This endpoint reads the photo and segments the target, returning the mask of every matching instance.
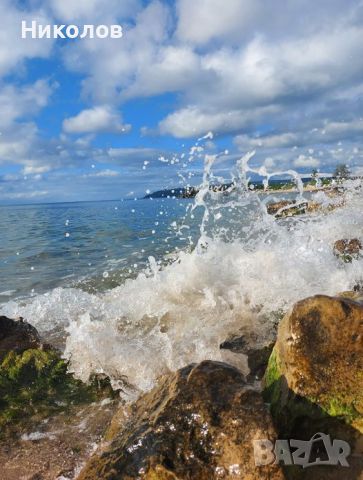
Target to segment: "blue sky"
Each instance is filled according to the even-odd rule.
[[[0,0],[0,204],[109,199],[140,196],[149,190],[178,186],[179,182],[196,184],[200,183],[205,153],[229,152],[219,156],[215,172],[228,178],[231,167],[237,158],[252,150],[257,151],[251,165],[271,172],[292,169],[307,174],[315,167],[323,173],[332,171],[338,163],[348,163],[354,172],[363,173],[362,135],[363,131],[363,3],[358,0],[273,1],[253,0],[178,0],[174,1],[102,0]],[[62,40],[21,38],[21,20],[36,20],[42,24],[121,24],[125,35],[120,39],[86,39]],[[198,144],[200,148],[190,153],[197,139],[212,131],[214,136]]]

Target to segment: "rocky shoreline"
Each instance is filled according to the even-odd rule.
[[[192,364],[161,377],[155,387],[130,404],[122,403],[105,378],[95,378],[87,385],[74,378],[68,371],[59,351],[43,342],[35,328],[23,320],[0,317],[0,459],[3,480],[50,480],[143,479],[147,480],[288,479],[363,479],[363,291],[358,284],[353,291],[339,293],[334,297],[318,295],[297,302],[276,325],[271,338],[263,340],[238,332],[221,343],[220,348],[245,357],[251,373],[246,377],[236,368],[226,363],[207,360],[198,364]],[[307,461],[311,466],[291,465],[294,450],[274,450],[272,460],[267,462],[269,451],[256,453],[256,443],[266,440],[286,446],[291,439],[308,442],[311,438],[315,440]],[[325,456],[318,441],[322,434],[349,446],[349,453],[334,465],[312,465]],[[344,262],[354,262],[362,253],[362,245],[358,239],[341,239],[334,246],[334,253]],[[276,455],[280,457],[279,465],[272,462]]]

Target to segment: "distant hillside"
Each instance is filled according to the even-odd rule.
[[[192,187],[178,188],[170,189],[166,189],[154,192],[146,195],[143,199],[158,198],[194,198],[199,191],[199,188],[191,186]],[[210,189],[216,191],[224,191],[231,187],[233,183],[228,183],[230,184],[226,184],[210,186]]]
[[[143,199],[158,198],[194,198],[199,191],[199,188],[193,186],[191,187],[177,188],[160,190],[146,195]],[[269,190],[282,190],[294,188],[296,186],[293,182],[285,180],[270,180],[269,185]],[[234,186],[233,183],[225,183],[227,184],[215,185],[211,185],[209,189],[216,191],[224,191],[228,189],[233,189]],[[264,187],[261,181],[249,182],[256,190],[262,190]],[[303,183],[306,184],[312,183],[311,177],[307,177],[302,179]],[[327,182],[327,179],[321,179],[323,182],[323,184]]]

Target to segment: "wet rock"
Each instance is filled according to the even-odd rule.
[[[357,290],[352,290],[341,292],[336,295],[337,297],[346,298],[353,300],[356,302],[363,304],[363,291],[359,288],[355,289]]]
[[[41,341],[38,332],[33,326],[26,322],[21,318],[14,320],[8,318],[4,316],[0,316],[0,363],[9,351],[13,351],[17,353],[21,353],[28,349],[41,348]]]
[[[277,219],[278,218],[297,215],[302,214],[306,212],[308,206],[308,202],[297,203],[296,200],[283,200],[278,202],[271,202],[267,204],[267,213],[271,215],[275,215]]]
[[[270,356],[276,340],[261,340],[257,334],[252,333],[237,335],[239,334],[231,335],[220,345],[220,349],[226,349],[236,353],[242,354],[247,356],[247,362],[250,372],[247,378],[251,381],[256,380],[260,380],[264,375],[268,362]]]
[[[317,212],[322,210],[322,207],[321,203],[313,201],[309,201],[307,207],[306,212],[308,213],[312,213]]]
[[[356,238],[354,239],[343,239],[337,240],[334,244],[333,250],[335,255],[340,258],[347,263],[351,263],[353,259],[358,259],[362,255],[363,251],[363,247],[361,241]]]
[[[296,202],[296,200],[283,200],[278,202],[272,202],[267,204],[267,210],[268,214],[273,215],[277,218],[289,217],[298,215],[307,214],[317,213],[318,212],[323,213],[327,213],[343,205],[342,203],[335,203],[337,204],[330,203],[324,206],[323,204],[315,201],[310,201]]]
[[[350,299],[318,295],[298,302],[280,323],[276,344],[272,353],[264,379],[265,397],[271,404],[273,414],[279,423],[286,426],[303,413],[305,407],[304,402],[295,400],[297,396],[309,402],[309,407],[315,405],[319,408],[319,413],[342,419],[358,431],[363,433],[363,305]],[[306,415],[314,415],[313,407]]]
[[[144,395],[130,407],[127,413],[115,417],[115,421],[106,437],[110,442],[99,452],[92,457],[79,476],[79,480],[114,479],[182,480],[245,479],[279,479],[284,478],[279,467],[275,465],[255,467],[252,440],[268,438],[272,440],[276,437],[271,418],[259,393],[250,389],[247,385],[242,374],[235,368],[220,362],[205,361],[197,365],[191,365],[160,379],[159,384],[150,392]]]
[[[270,403],[271,412],[279,432],[280,438],[295,438],[307,441],[318,432],[323,432],[334,438],[347,441],[353,453],[349,458],[349,468],[339,467],[309,467],[308,472],[291,467],[287,469],[287,477],[295,480],[346,479],[359,479],[363,469],[363,305],[346,297],[331,297],[319,295],[298,302],[280,323],[276,344],[271,355],[263,381],[265,400]]]
[[[37,330],[32,326],[22,320],[12,320],[5,317],[0,317],[0,436],[6,433],[7,429],[15,429],[18,421],[28,422],[32,416],[44,417],[65,409],[70,405],[90,402],[110,394],[111,389],[108,382],[103,379],[95,378],[89,386],[81,382],[68,372],[68,363],[61,356],[59,352],[48,345],[42,344]]]

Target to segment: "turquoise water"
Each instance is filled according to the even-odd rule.
[[[188,229],[186,234],[176,232],[174,221],[180,225],[187,209],[191,204],[191,200],[163,199],[149,200],[67,203],[0,207],[0,302],[6,302],[13,298],[34,295],[48,291],[59,286],[71,286],[80,283],[85,290],[103,290],[121,284],[126,277],[131,277],[145,267],[149,256],[153,256],[160,261],[177,250],[186,248],[197,239],[199,216],[197,212],[193,222],[188,218]]]

